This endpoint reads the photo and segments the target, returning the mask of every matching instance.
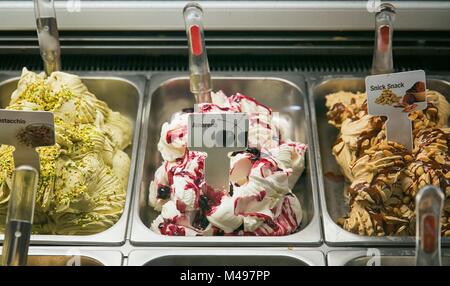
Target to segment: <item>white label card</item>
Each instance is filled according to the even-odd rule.
[[[51,146],[55,144],[54,116],[52,112],[34,111],[24,111],[6,110],[0,109],[0,126],[1,130],[0,135],[0,144],[4,144],[14,146],[15,150],[13,154],[15,166],[29,165],[39,171],[39,156],[34,148],[42,146]]]
[[[188,118],[188,149],[192,151],[198,151],[207,153],[205,164],[205,179],[207,184],[215,189],[228,190],[229,186],[229,160],[228,153],[245,150],[248,142],[248,115],[244,113],[191,113]]]
[[[51,146],[55,144],[54,117],[53,113],[40,111],[20,111],[0,109],[0,144],[4,144],[19,147],[26,147],[33,148],[41,146]]]
[[[423,70],[386,74],[370,76],[366,77],[366,87],[368,107],[368,113],[375,116],[387,116],[386,129],[386,136],[388,141],[395,141],[405,146],[410,152],[413,148],[412,123],[408,116],[412,112],[426,109],[427,105],[426,92],[426,76]]]
[[[204,149],[223,148],[247,148],[248,119],[247,113],[208,113],[204,114],[200,113],[191,113],[188,118],[188,147],[192,150],[196,149],[199,151]]]

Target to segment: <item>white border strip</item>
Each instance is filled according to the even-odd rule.
[[[365,8],[368,1],[244,1],[200,1],[205,11],[205,25],[207,30],[289,30],[293,31],[298,30],[371,30],[374,26],[374,16]],[[181,11],[187,1],[104,1],[70,0],[56,2],[58,25],[61,30],[122,30],[139,31],[146,30],[151,31],[162,30],[166,31],[185,30]],[[396,30],[450,30],[450,2],[430,1],[391,1],[397,8]],[[32,1],[0,1],[0,31],[35,30]]]

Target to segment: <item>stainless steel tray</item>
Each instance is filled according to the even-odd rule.
[[[32,235],[31,240],[31,244],[74,245],[120,245],[124,243],[125,239],[132,196],[135,168],[137,156],[140,129],[141,125],[142,109],[146,78],[139,76],[122,75],[117,73],[86,73],[84,74],[79,74],[90,91],[95,94],[98,98],[104,101],[114,110],[120,112],[132,120],[134,127],[132,145],[125,150],[127,154],[131,156],[131,165],[129,175],[127,194],[123,214],[116,224],[101,233],[90,235]],[[17,86],[18,79],[17,74],[0,74],[0,108],[9,104],[10,96]],[[3,241],[4,235],[0,234],[0,241]]]
[[[415,245],[415,237],[398,237],[393,236],[377,237],[362,236],[348,232],[335,223],[338,218],[348,213],[348,206],[345,201],[344,194],[344,180],[333,180],[334,174],[342,174],[332,154],[332,146],[336,139],[338,134],[338,130],[329,124],[326,116],[325,95],[342,90],[354,92],[365,92],[365,79],[361,76],[344,76],[313,78],[307,80],[310,99],[315,152],[318,178],[318,183],[320,194],[325,240],[327,244],[332,245],[340,246],[344,245],[353,246],[361,245],[365,246],[372,245]],[[440,78],[427,79],[427,88],[441,92],[450,102],[450,83]],[[442,245],[450,245],[450,238],[442,238]]]
[[[399,249],[383,248],[379,249],[375,248],[370,248],[368,249],[330,251],[327,256],[327,264],[330,266],[415,266],[415,250],[411,249]],[[442,256],[442,266],[450,266],[450,250],[443,250],[441,254]]]
[[[105,249],[96,249],[83,247],[79,248],[71,247],[30,247],[28,255],[28,261],[27,266],[121,266],[123,261],[123,254],[119,251],[111,248]]]
[[[162,124],[168,120],[172,114],[186,108],[193,106],[194,98],[190,95],[188,78],[179,74],[154,75],[150,80],[149,96],[145,105],[139,157],[136,178],[136,190],[132,214],[133,220],[131,234],[131,243],[137,245],[285,245],[317,245],[321,243],[320,215],[318,205],[318,197],[315,177],[314,160],[310,128],[308,103],[306,99],[304,83],[300,77],[286,74],[277,74],[273,76],[237,73],[233,76],[223,75],[219,77],[213,77],[213,85],[215,90],[223,90],[227,95],[238,91],[253,97],[289,118],[297,124],[293,131],[294,139],[309,144],[306,167],[306,171],[298,181],[293,191],[299,198],[304,210],[304,219],[298,233],[281,237],[234,237],[230,236],[214,237],[183,237],[165,236],[155,233],[148,228],[150,223],[158,214],[147,203],[148,187],[156,169],[163,162],[157,149]],[[295,108],[288,110],[290,106]]]
[[[240,248],[212,248],[190,249],[158,248],[156,249],[141,249],[130,252],[128,259],[128,266],[325,266],[325,259],[323,253],[317,250],[276,249],[256,248],[258,249]]]

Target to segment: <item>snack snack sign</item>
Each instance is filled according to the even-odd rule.
[[[408,117],[409,113],[416,111],[423,110],[427,107],[426,92],[426,76],[423,70],[388,74],[369,76],[366,79],[366,86],[368,106],[368,113],[375,116],[387,116],[386,129],[386,135],[388,140],[397,142],[403,145],[411,151],[413,147],[412,128],[411,120]]]

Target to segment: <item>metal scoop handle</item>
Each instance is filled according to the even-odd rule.
[[[440,220],[443,208],[444,200],[444,195],[441,190],[433,186],[426,186],[420,190],[416,197],[416,265],[421,266],[441,266],[442,263],[441,258],[441,227]]]
[[[190,90],[195,96],[197,104],[202,103],[207,103],[211,102],[211,92],[212,90],[211,77],[205,44],[204,38],[203,17],[203,12],[201,6],[197,3],[191,2],[186,5],[183,11],[187,36],[188,40],[189,52],[190,85]]]
[[[384,3],[380,5],[379,10],[376,14],[375,19],[375,43],[372,67],[371,73],[375,75],[380,74],[392,73],[394,71],[393,62],[392,48],[393,32],[395,17],[395,8],[392,4],[388,3]]]
[[[38,171],[34,168],[30,166],[18,166],[14,173],[11,193],[7,216],[7,222],[5,234],[5,238],[3,247],[2,262],[4,266],[22,266],[26,265],[27,259],[34,213],[35,200],[38,181]]]
[[[44,69],[47,75],[50,75],[52,72],[61,70],[61,57],[59,35],[57,25],[55,9],[53,0],[34,0],[34,5],[36,24],[41,56],[44,64]]]

